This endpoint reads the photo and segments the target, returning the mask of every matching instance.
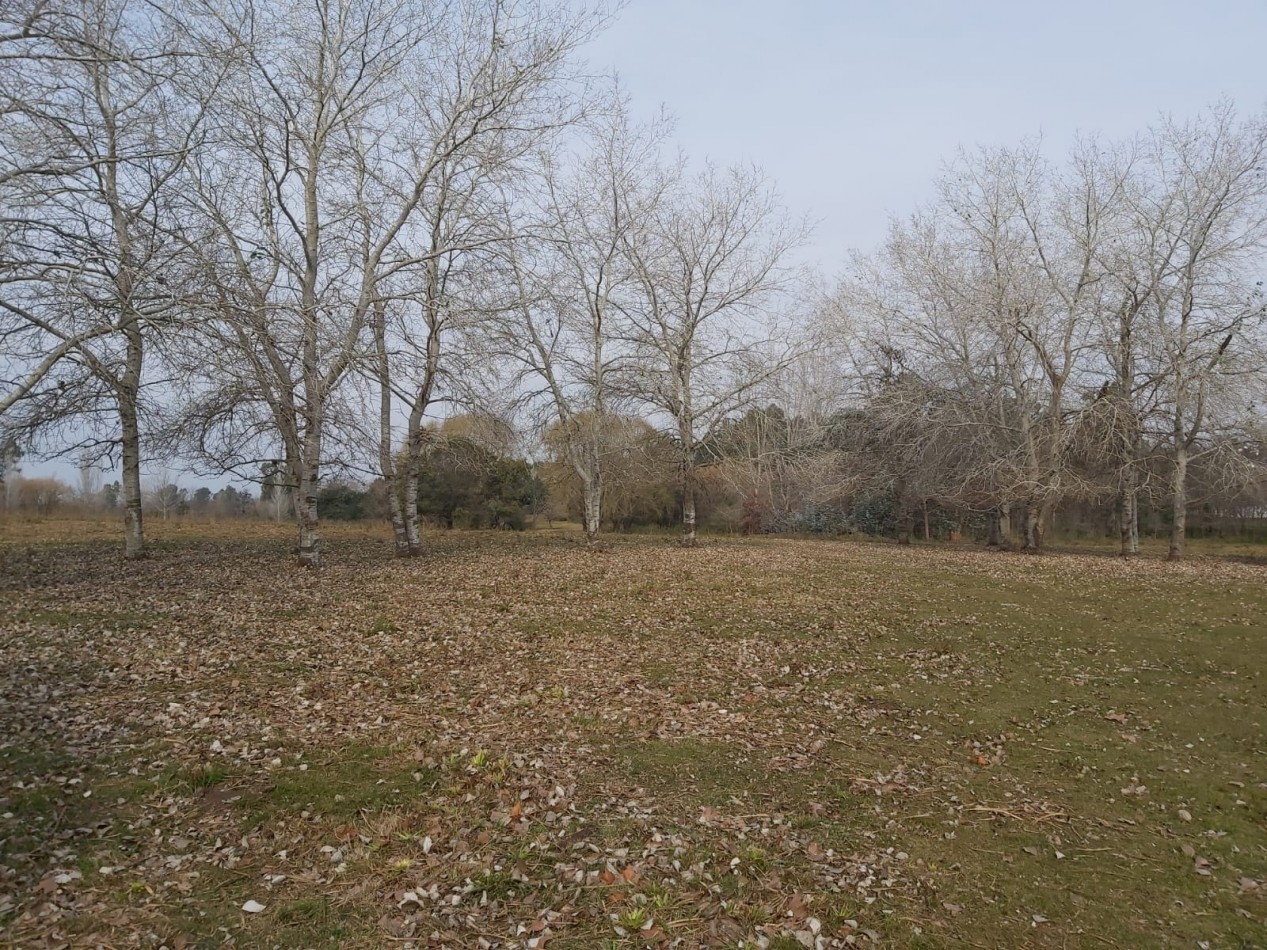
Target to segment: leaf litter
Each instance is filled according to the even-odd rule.
[[[1219,562],[1167,565],[1073,556],[1035,560],[968,551],[771,540],[715,543],[687,552],[655,539],[617,542],[599,557],[565,538],[435,535],[427,558],[392,562],[382,539],[359,528],[336,532],[330,566],[317,574],[290,572],[275,532],[210,527],[182,534],[149,563],[120,565],[100,542],[45,543],[7,560],[3,584],[0,926],[15,946],[157,946],[676,947],[898,946],[933,935],[968,942],[985,928],[999,944],[1058,945],[1088,933],[1124,945],[1148,933],[1179,946],[1255,933],[1262,922],[1267,859],[1262,779],[1252,771],[1253,735],[1209,728],[1230,708],[1261,722],[1264,668],[1246,645],[1262,635],[1262,569]],[[1126,592],[1154,605],[1116,631],[1090,627]],[[1194,618],[1217,627],[1218,638],[1193,634]],[[1114,729],[1129,721],[1139,741],[1125,742]],[[1192,814],[1225,816],[1207,827]]]

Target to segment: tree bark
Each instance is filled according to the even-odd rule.
[[[1133,484],[1128,484],[1119,495],[1117,508],[1120,544],[1120,555],[1124,557],[1136,556],[1139,552],[1138,511],[1137,490]]]
[[[1186,480],[1188,460],[1187,446],[1181,443],[1176,445],[1172,476],[1172,521],[1170,533],[1168,560],[1179,560],[1183,557],[1186,537],[1186,517],[1187,509]]]
[[[987,544],[991,547],[1001,547],[1003,542],[1002,533],[1002,518],[999,508],[994,508],[989,511],[988,516],[988,529]]]
[[[402,500],[406,549],[405,554],[410,557],[418,557],[421,553],[420,526],[418,508],[419,474],[421,459],[417,454],[411,453],[406,466],[403,482],[403,496]]]
[[[592,477],[584,480],[582,485],[584,510],[583,515],[584,529],[587,542],[592,545],[598,543],[601,526],[601,481]]]
[[[1129,544],[1132,555],[1137,555],[1139,552],[1139,506],[1138,491],[1132,493],[1131,500],[1131,516],[1129,524],[1130,532]]]
[[[404,506],[397,481],[394,475],[387,480],[387,486],[389,505],[389,517],[393,533],[394,551],[396,557],[407,557],[409,553],[408,533],[405,521]]]
[[[682,503],[683,515],[681,544],[686,547],[694,546],[697,542],[697,531],[696,492],[694,465],[689,461],[684,464],[682,483],[683,499]]]
[[[319,463],[320,443],[314,432],[310,430],[305,439],[304,458],[302,465],[296,502],[299,535],[297,549],[297,561],[300,567],[315,568],[321,565],[320,538],[317,499],[317,485],[319,477]]]
[[[124,508],[125,544],[124,557],[129,560],[138,560],[146,556],[143,523],[138,415],[135,401],[125,394],[120,399],[119,409],[122,432],[121,446],[122,452],[122,473],[121,484]]]
[[[1043,527],[1041,523],[1041,518],[1039,505],[1031,500],[1025,503],[1022,514],[1023,518],[1022,528],[1023,536],[1022,550],[1031,553],[1036,553],[1041,550]]]
[[[409,556],[409,542],[404,510],[408,503],[408,495],[402,493],[402,484],[393,455],[393,445],[391,419],[392,415],[392,396],[390,382],[390,368],[386,343],[386,305],[381,299],[375,302],[374,313],[374,330],[378,377],[380,389],[379,450],[380,470],[387,488],[390,524],[393,532],[394,552],[397,557]]]

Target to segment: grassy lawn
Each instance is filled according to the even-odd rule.
[[[291,569],[288,527],[154,524],[155,557],[138,565],[120,561],[115,525],[0,523],[0,944],[16,946],[275,947],[943,947],[1255,947],[1267,944],[1267,570],[1248,550],[1220,559],[1209,546],[1183,564],[1064,553],[1037,558],[962,548],[763,539],[710,541],[688,552],[659,537],[619,538],[591,553],[569,532],[431,535],[426,558],[398,563],[381,527],[331,528],[328,566],[316,575]]]

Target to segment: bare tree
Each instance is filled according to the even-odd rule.
[[[163,521],[168,521],[174,515],[182,513],[187,506],[187,491],[178,486],[171,471],[164,466],[146,480],[144,488],[146,502],[149,507],[160,514]]]
[[[1187,505],[1186,472],[1195,452],[1203,461],[1204,481],[1220,459],[1221,484],[1245,477],[1247,383],[1260,367],[1263,301],[1249,277],[1264,241],[1263,121],[1240,123],[1225,105],[1190,126],[1164,122],[1144,140],[1114,147],[1082,142],[1063,166],[1047,164],[1034,145],[962,156],[939,182],[939,199],[904,222],[896,222],[878,258],[860,261],[856,278],[846,285],[846,305],[868,314],[874,339],[901,359],[928,390],[908,410],[937,418],[935,427],[909,430],[940,441],[940,432],[955,431],[957,438],[920,462],[940,468],[943,499],[1003,514],[1019,507],[1024,548],[1038,550],[1058,505],[1070,500],[1116,498],[1122,554],[1138,551],[1138,500],[1162,444],[1170,469],[1173,557],[1181,553]],[[904,410],[891,387],[872,409],[884,416]]]
[[[84,505],[95,506],[98,501],[102,482],[101,473],[90,454],[86,453],[80,456],[78,467],[79,473],[79,482],[78,489],[79,499]]]
[[[794,280],[788,256],[808,238],[808,225],[787,219],[767,177],[755,169],[737,168],[721,171],[710,165],[696,177],[680,179],[626,236],[623,249],[641,292],[622,310],[627,322],[627,339],[635,353],[625,385],[637,399],[668,418],[680,451],[683,545],[696,543],[695,497],[700,446],[721,423],[748,404],[758,386],[793,359],[799,340],[792,324],[790,300],[782,294]]]
[[[585,534],[590,543],[596,543],[602,526],[604,439],[608,416],[616,412],[614,378],[627,355],[617,343],[623,334],[619,323],[630,304],[620,298],[637,293],[625,252],[639,219],[653,213],[667,182],[657,158],[667,128],[663,120],[641,127],[631,123],[624,103],[617,103],[610,115],[591,121],[580,154],[547,154],[542,157],[542,181],[535,207],[522,209],[520,220],[506,225],[518,238],[506,244],[505,267],[513,294],[495,337],[495,351],[517,368],[516,378],[526,400],[550,421],[582,486]]]
[[[221,72],[209,66],[202,40],[182,18],[180,5],[165,12],[151,5],[113,0],[79,0],[56,8],[35,7],[17,31],[4,26],[0,120],[7,145],[0,181],[7,213],[0,242],[0,344],[12,373],[0,398],[0,409],[10,428],[68,449],[121,457],[126,557],[144,555],[140,481],[141,429],[147,353],[155,333],[179,314],[179,302],[165,276],[173,270],[170,210],[174,181],[200,138],[206,98],[217,86]]]
[[[423,423],[448,364],[463,365],[452,350],[455,339],[469,340],[481,314],[476,285],[494,276],[492,251],[507,236],[499,225],[505,220],[507,195],[529,171],[525,167],[546,135],[575,121],[581,108],[568,59],[577,46],[603,23],[602,15],[530,6],[515,10],[502,3],[472,4],[465,15],[432,40],[422,84],[433,92],[410,103],[419,120],[412,141],[423,196],[416,213],[398,238],[397,248],[407,266],[398,266],[391,280],[380,285],[374,316],[374,375],[379,387],[379,467],[389,487],[389,505],[398,556],[420,553],[417,499],[419,473],[425,448]],[[403,439],[397,452],[393,396],[405,414]],[[372,203],[362,200],[358,205],[367,236],[374,212]],[[382,188],[381,175],[373,172],[374,186]],[[455,388],[454,374],[449,374],[449,389]]]
[[[1192,123],[1162,122],[1147,140],[1146,167],[1152,187],[1144,194],[1141,210],[1144,224],[1156,232],[1151,332],[1155,343],[1171,466],[1171,529],[1168,556],[1178,560],[1184,551],[1188,502],[1188,470],[1195,453],[1216,450],[1223,444],[1216,434],[1227,417],[1219,412],[1220,397],[1235,389],[1238,378],[1263,371],[1263,365],[1249,355],[1267,314],[1254,270],[1267,241],[1267,117],[1261,115],[1243,122],[1227,102]],[[1201,442],[1216,437],[1202,450]]]
[[[352,370],[365,369],[380,385],[379,465],[401,507],[392,513],[401,554],[418,551],[417,521],[407,482],[416,481],[421,421],[433,394],[450,267],[467,243],[481,185],[525,148],[521,141],[552,120],[557,103],[552,84],[571,51],[598,22],[587,12],[500,0],[456,0],[422,10],[402,0],[323,1],[299,20],[283,5],[245,1],[219,16],[245,54],[220,116],[220,141],[198,165],[194,181],[201,215],[204,281],[215,290],[205,300],[210,319],[201,351],[220,355],[186,412],[186,437],[223,466],[254,469],[278,442],[293,484],[299,525],[298,562],[313,567],[321,561],[316,493],[323,465],[332,462],[331,442],[360,415],[346,383]],[[404,402],[408,416],[402,471],[396,472],[393,396]],[[388,334],[394,309],[399,333]],[[389,353],[389,337],[404,346]]]

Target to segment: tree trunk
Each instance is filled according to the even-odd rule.
[[[392,419],[392,392],[390,382],[390,367],[386,345],[386,303],[380,299],[374,303],[374,332],[380,393],[379,420],[379,456],[380,470],[387,489],[390,522],[392,526],[395,557],[409,556],[409,543],[405,515],[408,495],[402,492],[403,482],[393,456]]]
[[[317,487],[319,476],[319,464],[320,442],[311,428],[305,438],[304,457],[302,464],[296,501],[299,536],[297,550],[297,561],[300,567],[315,568],[320,567],[320,537],[317,501]]]
[[[1138,494],[1137,491],[1132,493],[1131,500],[1131,516],[1129,524],[1130,532],[1129,545],[1132,555],[1137,555],[1139,552],[1139,541],[1140,537],[1139,528],[1139,505]]]
[[[683,465],[682,489],[683,493],[682,508],[682,528],[681,545],[688,547],[694,546],[697,541],[697,532],[696,491],[694,465],[688,462]]]
[[[421,553],[417,497],[419,478],[418,473],[420,462],[410,448],[403,464],[393,466],[391,476],[387,481],[390,519],[393,532],[394,551],[395,557],[414,557]]]
[[[915,520],[913,511],[908,508],[902,512],[899,518],[898,527],[898,536],[897,540],[900,545],[909,545],[912,540]]]
[[[923,505],[923,539],[926,541],[932,541],[930,522],[930,518],[927,501]]]
[[[1117,508],[1120,544],[1120,555],[1124,557],[1136,556],[1139,552],[1138,509],[1137,491],[1133,484],[1129,484],[1119,495]]]
[[[1176,446],[1172,477],[1172,523],[1170,532],[1168,560],[1180,560],[1183,556],[1186,537],[1186,514],[1187,510],[1186,479],[1188,460],[1187,447],[1181,444]]]
[[[1003,542],[1002,533],[1002,518],[999,508],[994,508],[989,511],[988,516],[988,531],[987,544],[991,547],[1001,547]]]
[[[122,472],[121,484],[124,506],[125,546],[124,557],[129,560],[136,560],[145,557],[140,466],[139,425],[135,401],[125,395],[120,401]]]
[[[1056,506],[1054,501],[1049,500],[1039,504],[1038,519],[1035,532],[1037,546],[1036,550],[1041,551],[1048,535],[1055,528]]]
[[[1042,538],[1042,525],[1040,521],[1040,510],[1038,505],[1031,500],[1026,502],[1023,509],[1023,521],[1022,525],[1023,537],[1022,550],[1027,552],[1035,553],[1041,550]]]
[[[115,285],[126,344],[123,372],[116,385],[121,431],[122,483],[125,529],[125,559],[136,560],[145,557],[145,546],[140,477],[140,443],[138,413],[144,354],[142,329],[134,305],[135,275],[129,219],[120,202],[118,185],[119,163],[109,160],[101,167],[104,192],[110,207],[114,239],[117,245],[119,263]],[[106,128],[105,144],[109,158],[117,159],[118,114],[99,99]],[[109,88],[102,73],[97,90],[99,94]]]
[[[420,459],[412,453],[405,471],[402,502],[407,556],[418,557],[421,553],[420,529],[418,507],[419,473]]]
[[[601,484],[597,479],[591,478],[583,481],[583,511],[584,529],[587,542],[592,545],[598,542],[601,525]]]
[[[393,534],[394,552],[396,557],[406,557],[409,552],[409,546],[401,488],[397,479],[393,476],[387,483],[389,511],[389,516]]]

